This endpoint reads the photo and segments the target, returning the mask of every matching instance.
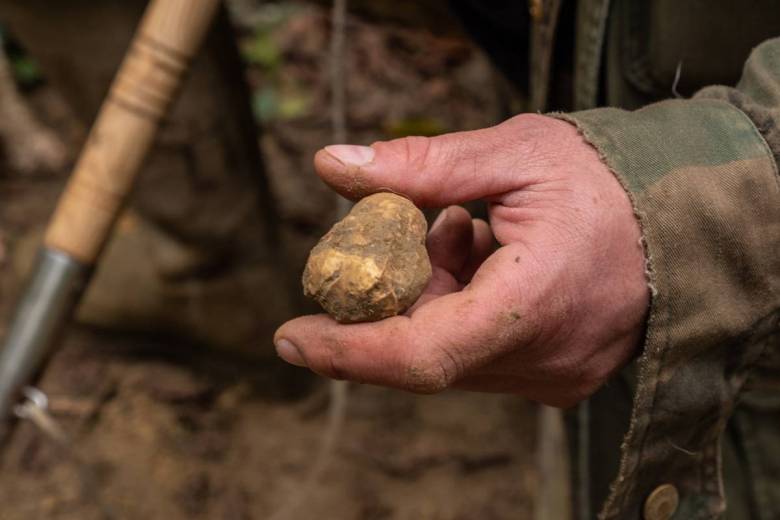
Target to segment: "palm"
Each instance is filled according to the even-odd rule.
[[[321,374],[429,393],[453,386],[485,391],[513,392],[554,405],[569,405],[590,394],[632,355],[640,339],[648,299],[639,229],[628,197],[596,153],[569,124],[539,115],[522,115],[490,129],[443,136],[432,139],[416,138],[380,143],[367,147],[330,147],[318,153],[315,163],[320,177],[343,194],[355,198],[386,188],[409,196],[419,207],[442,207],[478,199],[488,202],[490,223],[473,219],[462,207],[450,206],[443,221],[434,224],[426,241],[433,268],[433,278],[422,297],[406,315],[366,324],[339,325],[326,315],[302,317],[282,326],[275,337],[299,346],[303,363]]]

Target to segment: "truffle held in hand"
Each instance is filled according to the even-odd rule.
[[[376,321],[403,313],[418,299],[431,278],[432,269],[425,245],[427,224],[422,212],[408,199],[391,193],[378,193],[367,197],[358,202],[344,219],[334,225],[311,251],[303,276],[304,293],[318,302],[333,318],[342,323]]]

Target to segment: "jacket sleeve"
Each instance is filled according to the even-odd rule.
[[[770,351],[776,352],[780,343],[780,192],[778,174],[780,155],[780,38],[769,40],[754,49],[735,88],[716,86],[704,88],[691,99],[662,101],[633,112],[607,108],[554,116],[573,122],[615,173],[631,197],[642,228],[652,300],[644,347],[638,362],[638,378],[630,425],[622,446],[620,468],[600,517],[606,519],[639,518],[645,498],[660,484],[673,482],[680,494],[680,506],[676,518],[714,518],[725,509],[719,441],[751,369]]]

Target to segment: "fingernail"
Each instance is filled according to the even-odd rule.
[[[285,339],[280,339],[274,344],[278,355],[285,361],[291,364],[301,367],[308,367],[298,348],[291,342]]]
[[[374,160],[375,153],[372,147],[352,145],[331,145],[324,147],[326,151],[345,165],[362,166],[369,164]]]
[[[446,208],[442,210],[434,221],[430,228],[429,232],[433,232],[434,230],[445,222],[447,218],[447,214],[448,208]]]

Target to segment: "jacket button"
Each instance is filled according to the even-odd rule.
[[[679,504],[679,495],[675,486],[671,484],[664,484],[657,487],[647,498],[644,504],[643,515],[645,520],[668,520],[673,516],[677,509]]]

